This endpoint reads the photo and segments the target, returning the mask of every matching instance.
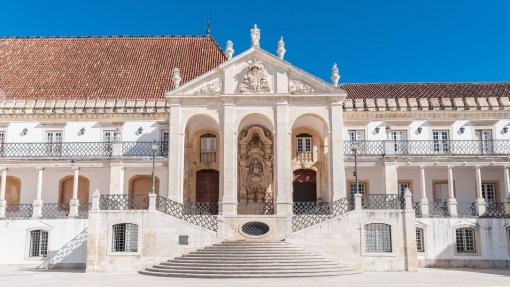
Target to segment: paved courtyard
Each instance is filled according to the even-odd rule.
[[[367,272],[359,274],[334,277],[300,278],[286,279],[196,279],[172,278],[145,276],[134,273],[119,273],[109,274],[62,271],[8,271],[0,272],[0,286],[12,287],[19,286],[35,286],[39,287],[52,286],[78,287],[83,286],[120,286],[124,287],[135,286],[151,287],[156,286],[177,286],[181,287],[194,286],[218,287],[235,286],[262,286],[266,287],[277,286],[355,286],[359,287],[370,286],[475,286],[510,286],[510,269],[493,269],[489,270],[479,269],[421,269],[417,272]]]

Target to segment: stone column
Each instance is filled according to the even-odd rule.
[[[124,192],[124,177],[125,167],[121,164],[123,163],[111,163],[110,166],[110,187],[109,194],[123,194]]]
[[[285,215],[292,214],[292,182],[291,149],[291,137],[292,133],[289,129],[288,120],[288,103],[286,99],[284,100],[278,100],[276,108],[276,134],[275,138],[276,150],[275,156],[276,164],[274,175],[276,188],[277,215]]]
[[[32,217],[34,218],[38,218],[42,217],[42,207],[43,203],[42,198],[43,178],[43,175],[44,167],[37,167],[38,174],[37,181],[37,186],[36,199],[34,199],[33,204],[33,212]]]
[[[482,216],[485,213],[486,205],[485,201],[482,195],[482,188],[481,173],[480,166],[476,166],[475,168],[476,174],[475,172],[476,192],[476,200],[475,202],[478,216]]]
[[[506,215],[510,215],[510,179],[509,166],[504,166],[504,193],[506,198],[505,201],[505,213]]]
[[[449,215],[452,216],[456,216],[458,215],[457,208],[457,203],[454,192],[454,187],[453,170],[453,166],[448,166],[448,207]]]
[[[398,185],[398,179],[396,162],[384,162],[383,167],[384,177],[384,181],[385,185],[384,188],[384,193],[387,194],[396,194],[399,192]]]
[[[7,168],[3,167],[0,168],[1,173],[0,192],[0,218],[4,218],[6,214],[6,206],[7,204],[5,200],[6,188],[7,172]]]
[[[168,195],[169,199],[182,203],[183,202],[184,172],[184,135],[180,128],[181,124],[181,106],[179,100],[175,99],[171,99],[170,102],[169,136],[169,148],[168,159],[169,165],[168,172],[169,170],[168,181]]]
[[[405,255],[406,271],[416,271],[418,268],[417,252],[416,241],[416,235],[415,214],[414,210],[412,206],[412,194],[410,190],[406,188],[405,195],[405,212],[403,212],[403,221],[404,247]]]
[[[425,171],[425,166],[420,166],[420,180],[421,194],[420,207],[422,216],[428,216],[429,214],[429,202],[427,198],[426,186]]]
[[[223,118],[221,135],[223,136],[220,142],[221,161],[220,162],[220,203],[219,213],[226,215],[233,215],[237,214],[237,204],[238,200],[237,195],[237,164],[237,132],[235,129],[235,103],[231,100],[225,100],[223,103]]]
[[[73,179],[73,184],[72,197],[69,204],[70,208],[69,215],[70,217],[74,217],[78,216],[79,201],[78,196],[79,171],[81,169],[78,167],[73,167],[74,174]]]
[[[330,106],[329,117],[329,121],[330,129],[328,137],[329,137],[329,177],[329,182],[330,200],[333,201],[347,197],[346,186],[346,182],[344,160],[343,124],[343,114],[342,101],[338,100],[339,101],[333,101]]]

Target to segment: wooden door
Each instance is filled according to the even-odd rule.
[[[293,202],[316,202],[317,198],[316,185],[316,173],[314,170],[306,169],[299,169],[294,171],[293,190]]]
[[[219,198],[219,172],[215,170],[201,170],[197,172],[196,183],[196,202],[218,202]]]
[[[59,199],[59,203],[69,203],[72,197],[74,178],[73,176],[66,177],[61,183],[61,194]],[[78,181],[78,198],[80,204],[84,204],[89,203],[89,180],[85,177],[79,176]]]

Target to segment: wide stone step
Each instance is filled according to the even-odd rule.
[[[250,273],[222,274],[212,274],[206,273],[198,274],[194,273],[174,272],[173,273],[167,272],[155,272],[143,270],[139,272],[142,274],[156,276],[170,277],[191,278],[282,278],[305,277],[316,277],[331,276],[348,275],[360,273],[360,271],[354,270],[323,272],[305,273],[301,272],[289,273],[291,272],[276,274],[254,274]]]
[[[203,258],[184,257],[180,257],[173,260],[169,260],[168,262],[177,262],[202,263],[200,262],[209,263],[227,263],[231,264],[254,263],[266,262],[271,263],[297,263],[308,262],[313,263],[328,262],[332,262],[324,258],[316,259],[309,259],[307,260],[300,258],[281,259],[281,258],[274,260],[267,260],[266,258],[258,259],[254,259],[248,260],[241,258],[236,258],[232,259],[226,258],[211,258],[207,260],[203,260]]]
[[[291,255],[282,255],[278,256],[269,254],[265,255],[232,254],[217,255],[215,254],[186,254],[181,258],[193,258],[197,259],[200,258],[206,260],[211,258],[215,258],[223,260],[235,259],[254,260],[258,260],[260,259],[267,260],[294,259],[298,259],[294,255],[290,254]],[[305,256],[309,259],[323,259],[319,256],[309,255],[311,256]],[[304,261],[304,258],[298,258]]]
[[[345,266],[341,266],[331,263],[332,264],[312,265],[280,265],[275,268],[276,265],[234,265],[218,265],[214,266],[194,265],[168,265],[162,263],[158,265],[154,265],[152,268],[170,270],[188,270],[225,271],[258,271],[289,270],[295,271],[294,270],[298,269],[302,271],[305,270],[329,270],[333,269],[338,270],[344,270],[349,269]]]
[[[297,262],[299,261],[291,262],[240,262],[234,263],[221,261],[213,262],[197,262],[175,261],[161,262],[160,265],[165,266],[184,266],[207,267],[263,267],[267,267],[271,268],[280,267],[298,267],[305,266],[303,267],[312,266],[339,266],[338,264],[330,261],[314,262]]]
[[[246,255],[259,254],[268,254],[281,255],[279,254],[286,255],[284,254],[293,255],[303,255],[305,256],[311,254],[310,252],[304,250],[300,251],[292,250],[287,251],[283,250],[276,251],[266,250],[250,250],[246,251],[230,250],[199,250],[197,251],[192,252],[189,254],[218,254],[216,255],[226,254],[230,255],[231,254],[242,254]]]
[[[156,272],[181,272],[191,274],[240,274],[244,273],[255,274],[271,274],[294,273],[311,273],[334,272],[340,272],[346,270],[346,268],[323,268],[325,269],[317,268],[303,268],[291,270],[285,269],[273,269],[275,268],[269,270],[265,269],[246,269],[242,270],[230,269],[201,270],[192,268],[186,269],[164,268],[150,267],[146,270]]]

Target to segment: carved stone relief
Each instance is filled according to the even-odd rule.
[[[271,188],[273,180],[273,161],[272,138],[270,132],[266,131],[262,128],[258,126],[254,126],[249,129],[242,132],[240,137],[239,146],[239,183],[240,188],[239,193],[239,202],[271,202],[273,199],[273,192]]]
[[[257,60],[249,61],[248,64],[249,64],[239,84],[239,88],[240,92],[257,93],[270,92],[271,89],[269,81],[269,76],[266,71],[261,61]]]
[[[218,80],[216,80],[205,84],[198,89],[195,93],[196,94],[213,95],[219,95],[222,89],[222,82]]]
[[[314,89],[310,86],[298,80],[290,80],[289,83],[289,92],[293,94],[308,93],[313,93],[314,91]]]

